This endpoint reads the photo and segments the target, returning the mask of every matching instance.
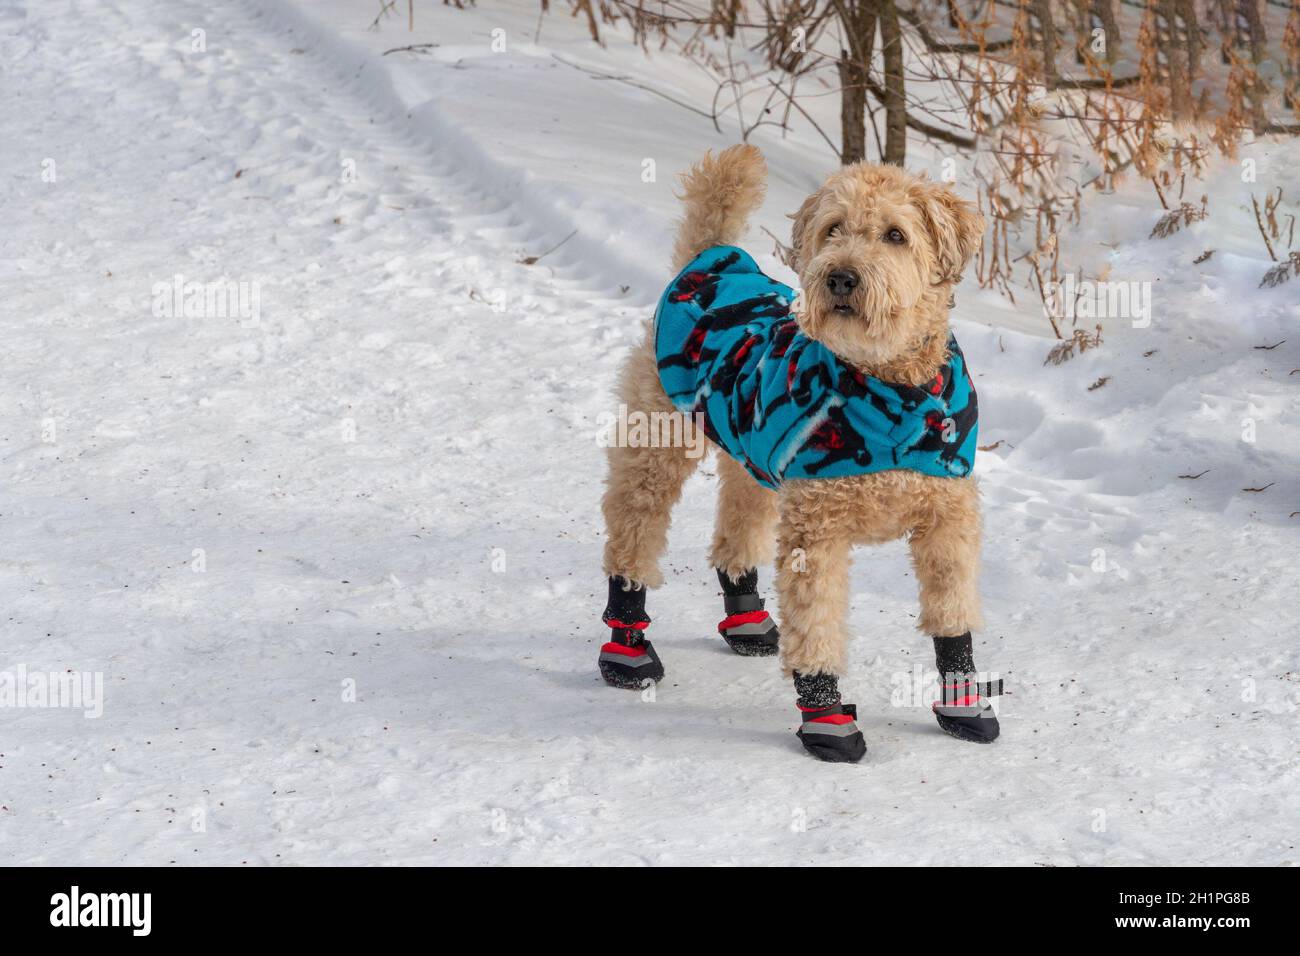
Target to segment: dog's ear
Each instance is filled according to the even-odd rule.
[[[985,227],[985,220],[974,204],[960,198],[946,184],[922,181],[915,185],[913,199],[931,235],[937,259],[938,284],[958,282],[968,262],[980,245]]]
[[[813,216],[821,198],[820,189],[811,194],[806,198],[797,212],[789,217],[793,219],[792,228],[792,246],[793,259],[791,266],[797,271],[802,271],[803,259],[803,253],[808,239],[807,234],[811,227]]]

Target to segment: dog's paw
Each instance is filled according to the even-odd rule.
[[[718,625],[718,631],[731,649],[740,656],[772,656],[778,653],[779,645],[779,631],[775,622],[766,611],[760,608],[756,610],[730,615]]]
[[[851,704],[841,704],[817,710],[803,710],[803,724],[796,733],[806,751],[818,759],[829,762],[859,762],[866,753],[865,741],[855,722],[857,708]]]
[[[962,740],[979,743],[992,743],[1000,734],[1000,727],[991,698],[1001,696],[1003,687],[1000,679],[980,683],[967,677],[943,684],[941,700],[933,703],[933,711],[940,728],[949,735]]]
[[[612,641],[602,645],[598,664],[603,679],[612,686],[627,689],[641,689],[649,683],[657,682],[664,677],[664,668],[650,641],[644,640],[632,646]]]
[[[936,710],[935,715],[940,728],[949,735],[962,740],[984,744],[991,743],[1000,735],[1000,727],[997,719],[990,710],[985,716],[948,716]]]

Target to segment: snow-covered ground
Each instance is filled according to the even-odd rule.
[[[71,708],[0,706],[0,862],[141,864],[509,863],[1295,864],[1300,812],[1295,551],[1300,523],[1300,284],[1256,288],[1268,262],[1249,208],[1250,189],[1300,191],[1288,144],[1256,144],[1257,185],[1223,160],[1188,195],[1208,194],[1210,218],[1159,242],[1146,237],[1161,212],[1148,188],[1090,198],[1072,238],[1112,280],[1151,282],[1150,327],[1108,319],[1104,346],[1052,367],[1042,312],[968,287],[958,291],[957,330],[980,388],[987,533],[980,663],[1006,676],[1002,740],[985,749],[947,739],[906,688],[932,662],[928,639],[914,632],[915,588],[902,544],[858,553],[854,570],[852,671],[844,686],[860,708],[870,754],[860,766],[816,764],[795,741],[792,695],[774,660],[735,658],[715,634],[720,602],[705,558],[712,517],[712,467],[693,480],[673,525],[665,588],[651,596],[655,640],[669,671],[652,700],[604,687],[595,668],[602,606],[599,415],[611,407],[614,373],[665,280],[676,170],[736,134],[640,87],[587,75],[571,63],[620,74],[689,102],[713,87],[680,61],[638,53],[615,33],[603,51],[561,10],[539,22],[533,0],[486,0],[466,11],[431,2],[367,32],[378,5],[331,0],[48,0],[37,5],[0,0],[0,276],[4,287],[0,510],[0,674],[102,674],[101,717]],[[834,162],[823,143],[759,131],[774,181],[761,224],[784,236],[784,215]],[[246,314],[223,317],[168,308],[164,289],[182,282],[244,282]],[[428,54],[383,51],[433,41]]]

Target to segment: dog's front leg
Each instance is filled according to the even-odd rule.
[[[943,695],[933,708],[943,730],[961,739],[985,743],[995,740],[1001,731],[995,713],[987,698],[1001,693],[1000,681],[980,680],[973,660],[972,631],[981,625],[978,577],[981,528],[977,487],[971,479],[940,479],[942,493],[935,496],[911,533],[910,542],[913,563],[920,586],[920,629],[932,635]]]
[[[781,615],[781,655],[784,672],[794,679],[802,721],[798,734],[805,748],[820,759],[841,762],[856,762],[865,754],[865,744],[855,722],[856,708],[841,701],[837,679],[846,667],[848,635],[847,622],[850,540],[808,496],[784,495],[778,540],[777,588]]]
[[[789,677],[796,673],[840,675],[846,667],[849,539],[839,536],[814,537],[796,529],[783,515],[778,538],[777,588],[780,607],[781,653],[783,670]]]
[[[910,537],[910,548],[914,567],[920,587],[920,629],[936,637],[959,636],[980,626],[980,603],[977,583],[980,557],[981,527],[977,487],[972,479],[936,479],[934,487],[938,492],[929,499],[930,505],[919,518]]]

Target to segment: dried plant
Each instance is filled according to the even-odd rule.
[[[1290,251],[1294,241],[1295,215],[1285,214],[1286,225],[1285,230],[1278,218],[1284,194],[1281,186],[1266,195],[1262,206],[1252,192],[1251,199],[1256,225],[1270,257],[1277,264],[1269,269],[1262,278],[1260,288],[1271,288],[1287,282],[1294,276],[1300,274],[1300,252]]]
[[[1050,350],[1043,364],[1060,365],[1074,357],[1076,353],[1081,353],[1100,346],[1102,342],[1102,325],[1097,325],[1093,334],[1081,329],[1075,329],[1071,337],[1060,342]]]
[[[1275,251],[1275,243],[1280,243],[1282,236],[1281,228],[1277,216],[1283,197],[1283,190],[1280,185],[1275,192],[1266,195],[1262,211],[1258,201],[1252,192],[1251,198],[1256,224],[1271,259],[1275,261],[1279,258]],[[1294,236],[1295,216],[1289,216],[1288,231],[1286,249],[1290,249]]]
[[[1202,195],[1200,208],[1190,203],[1184,202],[1174,209],[1168,212],[1159,219],[1150,233],[1149,238],[1165,238],[1194,223],[1208,218],[1207,203],[1207,197]]]
[[[1259,287],[1264,288],[1272,288],[1287,282],[1294,276],[1300,276],[1300,252],[1289,252],[1288,258],[1267,271],[1260,282]]]
[[[716,81],[713,102],[688,101],[635,79],[568,62],[570,67],[645,90],[709,120],[716,131],[746,139],[762,127],[784,135],[810,130],[841,163],[859,159],[903,163],[908,142],[922,138],[957,165],[990,224],[974,266],[979,283],[1013,299],[1021,287],[1042,291],[1069,269],[1071,224],[1078,222],[1084,190],[1111,191],[1129,169],[1153,183],[1164,211],[1150,236],[1164,238],[1206,217],[1206,206],[1182,201],[1187,176],[1199,174],[1213,151],[1232,156],[1255,134],[1300,134],[1300,61],[1300,1],[1250,0],[569,0],[568,8],[597,43],[615,42],[608,24],[621,23],[636,45],[686,57]],[[1260,229],[1274,261],[1291,262],[1271,224],[1267,201],[1259,211]],[[830,95],[839,102],[838,129],[809,104]],[[396,13],[394,0],[380,0],[380,19]],[[1053,324],[1057,337],[1073,334]]]

